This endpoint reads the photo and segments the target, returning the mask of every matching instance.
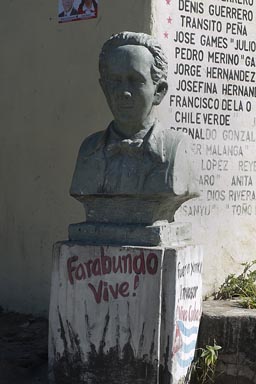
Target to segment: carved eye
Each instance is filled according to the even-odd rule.
[[[120,77],[116,76],[112,76],[108,78],[107,81],[108,83],[113,84],[118,84],[122,82],[120,81],[122,81]]]
[[[145,79],[139,76],[137,76],[133,75],[135,76],[130,76],[129,79],[128,79],[131,84],[144,85],[145,83]]]

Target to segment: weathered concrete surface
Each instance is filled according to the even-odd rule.
[[[199,346],[204,348],[206,344],[213,344],[214,338],[218,345],[222,346],[217,365],[217,375],[216,384],[256,384],[256,310],[242,309],[239,305],[237,301],[214,301],[210,300],[203,303],[203,313],[200,326],[199,339]]]
[[[148,246],[153,246],[175,244],[180,244],[191,240],[192,233],[191,225],[188,223],[169,223],[166,221],[161,221],[152,226],[147,226],[132,224],[126,224],[100,223],[90,223],[84,222],[76,224],[71,224],[69,227],[69,239],[75,241],[82,241],[86,244],[110,244]]]
[[[160,247],[94,246],[76,242],[62,242],[56,244],[54,253],[49,327],[49,359],[50,381],[59,384],[70,383],[71,377],[73,384],[87,383],[91,384],[136,383],[152,384],[154,383],[169,384],[183,383],[194,354],[201,313],[201,292],[202,248],[191,245],[169,248]]]

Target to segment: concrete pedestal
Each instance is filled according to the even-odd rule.
[[[70,383],[75,384],[85,383],[92,384],[177,383],[185,383],[188,372],[194,353],[201,313],[201,295],[202,247],[191,245],[171,247],[91,246],[76,242],[62,242],[56,244],[54,250],[50,312],[49,361],[51,382],[58,384]]]
[[[140,246],[159,246],[157,245],[165,246],[171,244],[178,244],[185,243],[191,240],[192,230],[190,223],[180,223],[160,221],[153,225],[147,226],[135,224],[101,223],[90,223],[84,222],[76,224],[71,224],[69,227],[69,240],[74,241],[81,241],[85,244],[96,245],[107,244],[111,245],[115,244],[122,245],[127,245],[125,244]]]

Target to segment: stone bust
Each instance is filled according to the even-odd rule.
[[[185,201],[196,196],[197,187],[191,171],[187,145],[185,136],[166,127],[162,127],[155,117],[155,107],[159,105],[166,94],[168,88],[167,79],[167,69],[168,65],[166,57],[158,42],[149,35],[141,33],[123,32],[112,36],[103,46],[99,59],[100,83],[114,118],[105,131],[98,132],[85,139],[80,148],[71,187],[70,194],[84,204],[87,214],[87,222],[95,211],[100,210],[106,223],[108,214],[102,213],[109,206],[113,213],[113,198],[120,211],[123,201],[131,200],[135,218],[130,220],[151,224],[156,220],[167,220],[172,221],[175,210]],[[157,213],[149,218],[136,218],[145,201],[152,201],[157,202]],[[171,214],[167,214],[166,208],[172,204]],[[99,201],[99,207],[95,201]],[[159,208],[162,203],[162,209]]]

